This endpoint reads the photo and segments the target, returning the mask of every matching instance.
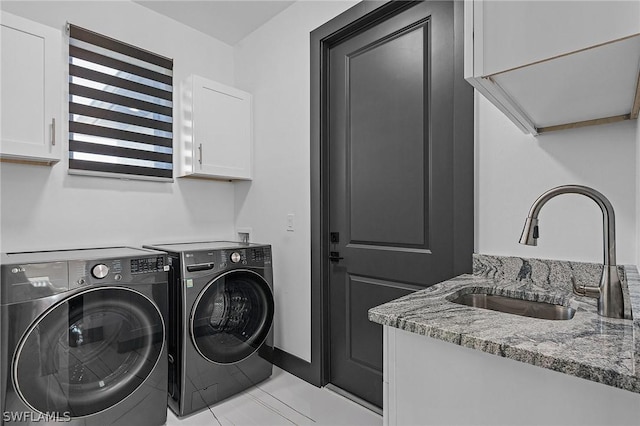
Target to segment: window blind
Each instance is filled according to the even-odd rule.
[[[171,180],[173,168],[172,132],[173,114],[172,60],[82,28],[69,24],[69,172],[73,173],[160,180]]]

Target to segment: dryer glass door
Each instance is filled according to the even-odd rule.
[[[257,273],[247,270],[235,270],[222,275],[208,284],[196,300],[191,317],[191,332],[192,340],[196,348],[203,357],[214,363],[227,364],[238,362],[246,358],[258,350],[268,335],[273,321],[274,307],[273,295],[267,282]]]
[[[153,302],[138,292],[122,288],[103,287],[79,293],[56,304],[38,319],[22,339],[14,356],[12,374],[17,391],[24,402],[37,412],[46,413],[58,413],[62,416],[82,417],[108,409],[124,399],[138,388],[155,367],[162,353],[164,341],[164,327],[161,313]]]

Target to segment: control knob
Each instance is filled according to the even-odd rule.
[[[241,259],[241,255],[237,252],[233,252],[230,257],[231,262],[234,263],[238,263]]]
[[[97,264],[92,268],[91,272],[94,277],[98,279],[101,279],[107,276],[109,272],[109,269],[107,265],[103,264]]]

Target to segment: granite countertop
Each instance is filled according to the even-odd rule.
[[[640,393],[640,276],[635,266],[620,267],[625,295],[625,319],[605,318],[597,314],[595,299],[575,295],[572,291],[572,279],[578,283],[597,286],[603,265],[572,262],[479,255],[473,255],[473,274],[462,275],[379,306],[369,310],[369,320],[382,324],[549,369],[634,392]],[[449,301],[462,294],[483,292],[564,305],[577,309],[572,320],[547,320],[525,317],[457,304]]]

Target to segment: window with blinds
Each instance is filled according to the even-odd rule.
[[[171,180],[173,168],[172,127],[173,120],[172,83],[173,64],[172,60],[76,26],[69,25],[69,173],[158,180]]]

